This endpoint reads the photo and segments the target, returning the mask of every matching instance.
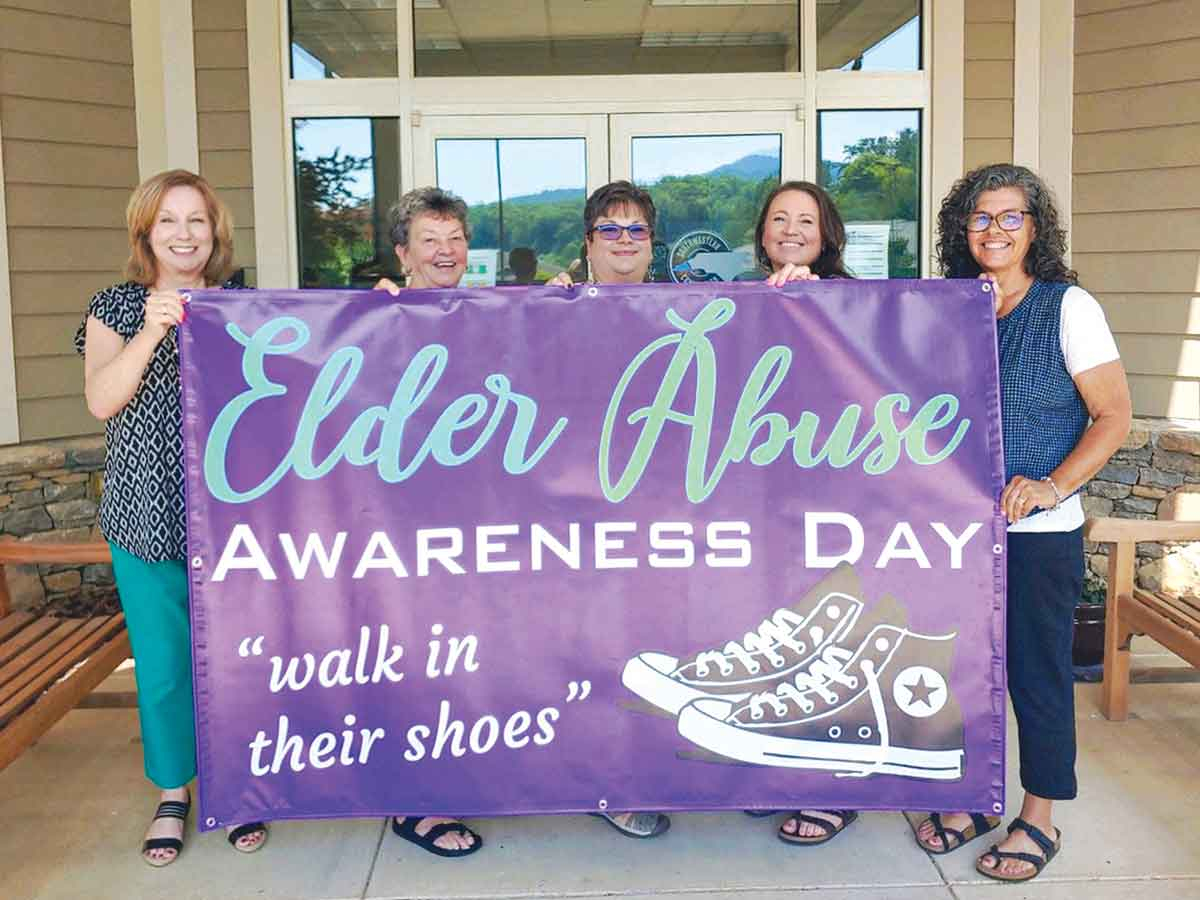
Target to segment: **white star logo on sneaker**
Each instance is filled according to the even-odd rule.
[[[942,709],[949,695],[944,677],[938,672],[930,667],[917,665],[908,667],[897,676],[893,684],[893,698],[898,708],[908,715],[918,718],[924,718],[934,715]]]

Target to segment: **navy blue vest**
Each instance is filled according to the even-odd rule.
[[[1070,284],[1035,281],[1025,297],[1010,314],[997,320],[1003,439],[1007,482],[1017,474],[1038,480],[1050,474],[1076,446],[1088,424],[1089,414],[1066,366],[1060,343],[1061,308],[1064,295]]]

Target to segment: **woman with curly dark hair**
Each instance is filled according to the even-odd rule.
[[[1062,833],[1052,825],[1052,802],[1076,797],[1074,698],[1071,667],[1073,609],[1081,594],[1083,570],[1081,486],[1102,467],[1128,434],[1131,417],[1129,390],[1114,341],[1098,302],[1082,289],[1063,259],[1067,242],[1050,191],[1037,175],[1022,166],[990,165],[972,171],[954,185],[940,207],[938,251],[941,270],[947,276],[989,279],[996,297],[1001,403],[1006,479],[999,501],[1009,523],[1007,554],[1007,634],[1008,686],[1017,722],[1021,781],[1025,792],[1020,814],[1008,825],[1008,836],[977,859],[976,870],[992,879],[1022,882],[1037,876],[1061,846]],[[917,842],[930,853],[947,853],[998,826],[999,819],[978,814],[933,814],[917,830]]]

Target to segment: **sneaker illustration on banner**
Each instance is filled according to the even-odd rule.
[[[961,780],[964,753],[962,714],[947,682],[955,635],[922,635],[896,624],[877,624],[855,641],[827,644],[809,668],[770,691],[754,694],[742,702],[703,697],[692,702],[679,713],[678,733],[696,745],[732,760],[769,766],[831,771],[841,776],[856,777],[883,774],[930,780]]]
[[[756,631],[747,633],[740,642],[730,641],[723,648],[704,650],[684,660],[664,653],[651,651],[640,653],[626,663],[622,675],[623,686],[660,708],[676,716],[690,702],[703,698],[720,698],[732,701],[745,700],[755,693],[772,689],[779,682],[796,676],[820,658],[822,649],[848,632],[860,615],[863,603],[846,593],[831,592],[824,595],[816,606],[804,616],[793,608],[780,608],[760,623]]]

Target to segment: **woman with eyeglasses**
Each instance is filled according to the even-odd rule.
[[[645,281],[653,255],[653,239],[656,211],[649,193],[622,179],[605,185],[591,194],[585,204],[584,217],[585,242],[583,246],[588,282],[601,284],[620,284],[641,283]],[[564,272],[551,279],[547,284],[570,287],[574,282],[570,275]]]
[[[589,282],[599,284],[633,284],[645,282],[652,258],[652,241],[657,212],[649,193],[627,181],[614,181],[599,188],[587,198],[584,213],[585,242],[584,246]],[[625,836],[643,839],[657,837],[670,829],[670,817],[658,812],[605,812],[596,814]],[[574,284],[571,276],[563,271],[546,283],[569,288]]]
[[[975,865],[980,874],[1001,881],[1025,881],[1037,876],[1062,845],[1062,833],[1052,825],[1052,803],[1076,797],[1076,736],[1071,660],[1074,609],[1082,591],[1084,514],[1078,490],[1102,467],[1128,434],[1131,418],[1129,389],[1115,343],[1098,302],[1077,284],[1077,276],[1064,262],[1066,239],[1049,189],[1036,174],[1021,166],[993,165],[975,169],[954,185],[940,207],[938,253],[940,268],[947,277],[988,279],[995,293],[1006,483],[998,501],[1008,521],[1007,572],[1007,682],[1017,722],[1021,781],[1025,792],[1019,816],[1008,825],[1008,836],[979,857]],[[996,827],[1000,819],[967,813],[933,814],[917,830],[917,842],[930,853],[948,853]]]

